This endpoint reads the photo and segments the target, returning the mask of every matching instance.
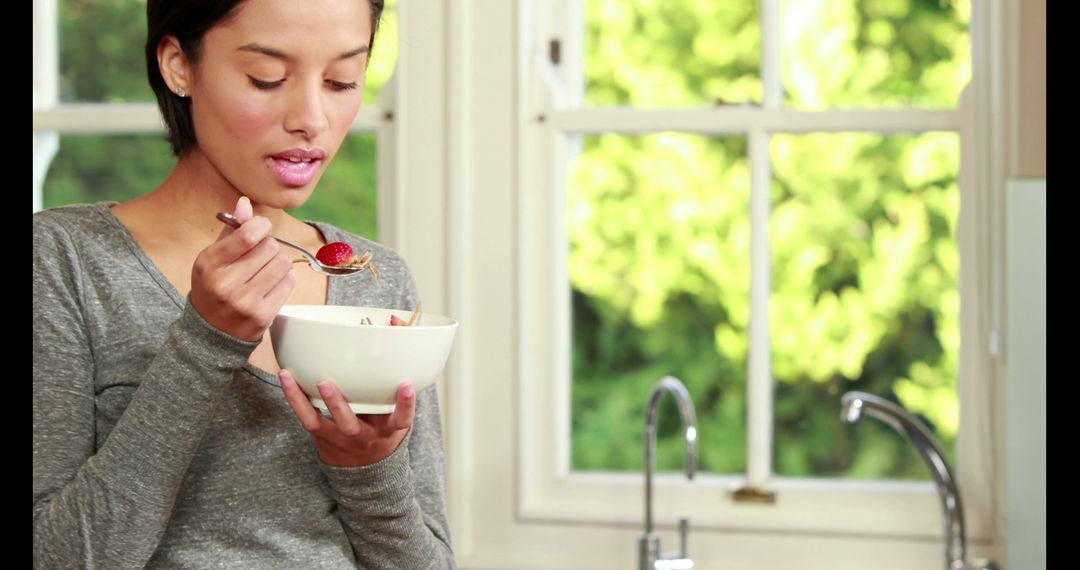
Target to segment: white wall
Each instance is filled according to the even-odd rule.
[[[1007,407],[1007,485],[1007,536],[1006,540],[1007,570],[1037,570],[1046,568],[1046,212],[1046,180],[1011,180],[1007,189],[1007,277],[1006,281],[1007,309],[1006,361]]]

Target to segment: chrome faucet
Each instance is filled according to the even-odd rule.
[[[843,394],[841,401],[841,420],[850,423],[858,422],[864,412],[884,422],[913,442],[932,473],[942,505],[945,521],[945,544],[946,570],[996,570],[997,566],[993,561],[980,560],[969,566],[965,560],[966,538],[962,503],[958,486],[941,447],[931,433],[912,415],[900,406],[880,397],[862,392],[854,391]]]
[[[688,481],[693,479],[697,464],[697,439],[696,418],[692,401],[686,388],[680,380],[670,376],[666,376],[658,382],[651,393],[646,412],[644,442],[645,486],[645,533],[639,540],[639,570],[680,570],[693,568],[693,562],[687,554],[688,519],[684,518],[679,519],[680,551],[675,554],[661,555],[660,536],[653,528],[652,501],[652,481],[655,468],[655,453],[658,405],[665,392],[669,392],[676,398],[685,432],[686,446],[686,457],[685,470]]]

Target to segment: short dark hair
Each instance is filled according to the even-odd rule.
[[[164,37],[171,34],[177,38],[186,57],[193,64],[198,62],[201,54],[202,40],[206,32],[215,26],[227,22],[245,0],[147,0],[147,38],[145,50],[148,80],[155,95],[167,129],[167,137],[174,153],[178,158],[188,149],[198,144],[191,113],[190,99],[176,96],[168,87],[161,73],[157,58],[158,45]],[[384,6],[384,0],[368,0],[371,12],[371,35],[369,39],[369,59],[373,50],[375,36]]]

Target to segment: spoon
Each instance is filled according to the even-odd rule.
[[[342,276],[354,274],[369,268],[366,266],[332,266],[324,264],[306,250],[301,247],[283,239],[274,237],[278,242],[296,250],[303,255],[311,268],[320,273],[331,276]],[[234,228],[240,228],[241,222],[233,215],[226,212],[218,212],[216,216],[222,222]]]

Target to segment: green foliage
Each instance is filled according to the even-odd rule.
[[[147,79],[144,47],[147,32],[145,0],[62,0],[58,11],[60,54],[60,96],[62,101],[125,102],[147,102],[155,100]]]
[[[172,169],[176,161],[163,135],[85,136],[61,136],[59,150],[52,163],[43,192],[43,205],[47,208],[65,204],[94,202],[108,200],[123,201],[135,198],[161,183]]]
[[[587,104],[599,106],[621,105],[682,107],[713,104],[717,99],[729,102],[761,102],[762,86],[760,76],[760,29],[757,3],[743,0],[702,0],[680,1],[640,0],[589,0],[585,3]]]
[[[885,107],[906,106],[955,107],[961,90],[970,78],[970,46],[966,26],[970,18],[970,0],[947,1],[929,0],[784,0],[782,12],[782,54],[786,104],[796,108],[815,109],[830,107]]]
[[[885,426],[863,421],[857,428],[839,422],[839,396],[855,388],[895,399],[924,419],[950,452],[956,435],[959,310],[957,245],[959,140],[954,133],[895,135],[837,133],[773,136],[769,148],[773,172],[769,237],[772,267],[769,321],[775,394],[775,471],[780,475],[926,479],[930,476],[911,445]],[[573,465],[575,469],[640,470],[644,408],[649,390],[666,373],[686,382],[698,410],[702,469],[719,473],[742,473],[746,460],[746,396],[750,273],[749,174],[746,139],[662,133],[640,136],[589,136],[569,173],[567,208],[573,300]],[[782,48],[786,105],[804,108],[841,107],[953,106],[970,73],[966,2],[791,0],[784,3]],[[596,105],[682,106],[707,104],[717,97],[730,101],[760,100],[758,17],[754,3],[622,1],[596,1],[587,4],[587,102]],[[683,445],[676,426],[661,432],[657,465],[680,469]]]

